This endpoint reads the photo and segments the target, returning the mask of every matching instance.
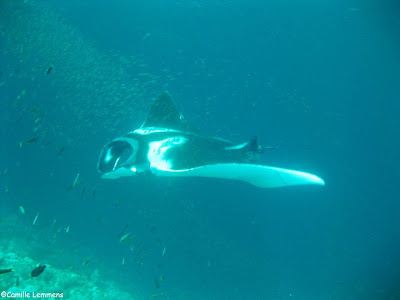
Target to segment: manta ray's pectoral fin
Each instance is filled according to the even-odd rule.
[[[184,170],[163,170],[158,172],[157,174],[163,176],[205,177],[238,180],[243,181],[262,188],[269,188],[290,186],[303,185],[325,185],[324,180],[315,175],[303,172],[267,166],[251,164],[227,163],[225,164],[219,164],[207,165]]]

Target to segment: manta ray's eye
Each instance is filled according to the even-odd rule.
[[[100,155],[98,163],[98,170],[102,173],[106,173],[114,171],[119,168],[125,165],[129,162],[133,160],[134,149],[131,143],[123,140],[116,140],[106,145],[103,149]]]

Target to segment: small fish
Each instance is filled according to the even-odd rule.
[[[83,260],[82,266],[84,266],[88,264],[89,262],[90,261],[86,260],[84,262]]]
[[[19,208],[22,214],[25,214],[25,210],[23,206],[19,206]]]
[[[160,279],[161,281],[165,280],[165,276],[164,275],[160,275]]]
[[[121,238],[124,233],[129,226],[129,224],[125,224],[123,228],[119,234],[116,236],[119,238]]]
[[[26,143],[32,143],[36,142],[39,138],[40,137],[34,137],[26,141]],[[22,143],[21,141],[20,146],[22,146],[21,143]]]
[[[22,148],[23,142],[21,141],[20,140],[19,147]]]
[[[36,277],[38,276],[43,272],[46,267],[46,265],[41,265],[43,266],[39,266],[33,269],[31,273],[31,277]]]
[[[142,40],[146,40],[151,34],[150,33],[146,33],[142,38]]]
[[[92,190],[92,194],[91,197],[93,198],[96,194],[96,186],[94,186]]]
[[[137,252],[136,255],[137,256],[139,256],[141,253],[143,249],[144,248],[140,247]]]
[[[12,269],[0,269],[0,274],[3,274],[7,273],[12,272]]]
[[[166,247],[164,247],[162,253],[162,257],[164,257],[166,252]]]
[[[123,257],[122,261],[122,265],[125,265],[125,257]]]
[[[56,219],[54,219],[51,227],[51,232],[53,230],[56,223]]]
[[[72,188],[74,188],[80,183],[79,179],[80,175],[81,174],[77,173],[76,177],[72,185]]]
[[[56,155],[57,157],[61,157],[61,156],[65,150],[66,146],[62,146],[58,151]]]
[[[48,75],[50,74],[53,69],[53,67],[51,66],[46,70],[45,74]]]
[[[35,226],[37,224],[39,213],[37,213],[37,214],[33,221],[32,225]]]
[[[65,230],[67,234],[68,232],[69,234],[70,227],[69,225]]]
[[[122,244],[126,242],[127,241],[129,241],[135,239],[135,235],[131,234],[132,233],[128,233],[124,235],[120,238],[120,243]]]

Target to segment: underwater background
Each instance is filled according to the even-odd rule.
[[[94,1],[0,0],[0,269],[13,268],[12,272],[0,274],[0,291],[63,292],[66,299],[400,299],[400,204],[399,200],[400,100],[400,2],[396,1],[200,0]],[[261,145],[276,147],[264,153],[261,163],[314,173],[325,179],[326,187],[305,186],[275,189],[262,189],[239,182],[213,179],[132,177],[115,180],[102,180],[96,166],[101,147],[112,139],[141,125],[154,98],[167,89],[182,113],[202,131],[240,143],[255,135]],[[33,278],[29,274],[39,263],[48,266],[41,275]]]

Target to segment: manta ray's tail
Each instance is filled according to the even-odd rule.
[[[247,142],[237,145],[230,146],[225,148],[225,150],[238,151],[239,151],[244,159],[241,159],[240,162],[254,163],[259,161],[260,157],[260,154],[264,152],[264,149],[260,146],[258,145],[256,136],[252,136]]]

